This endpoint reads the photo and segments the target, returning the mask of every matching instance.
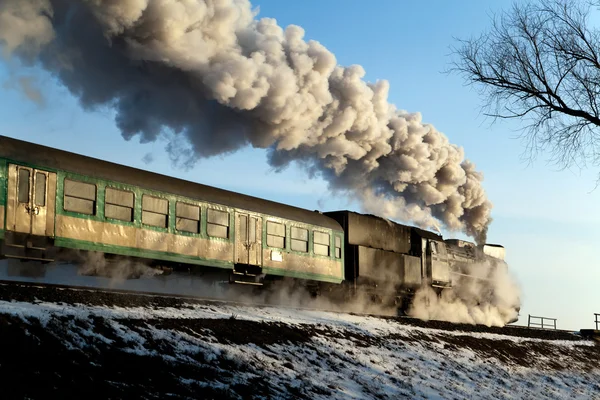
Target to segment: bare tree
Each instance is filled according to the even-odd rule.
[[[461,40],[453,50],[454,58],[451,71],[461,73],[468,84],[476,85],[484,99],[484,114],[497,118],[522,119],[524,124],[524,131],[531,157],[540,149],[550,149],[554,160],[564,167],[577,163],[600,165],[600,32],[590,21],[594,9],[592,3],[574,0],[540,0],[535,2],[515,3],[511,9],[493,17],[491,29],[480,36],[467,40]]]

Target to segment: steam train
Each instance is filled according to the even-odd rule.
[[[6,137],[0,136],[0,258],[51,262],[74,250],[86,252],[101,252],[108,256],[147,261],[174,270],[185,270],[191,273],[226,275],[229,282],[261,286],[287,277],[317,291],[351,294],[361,290],[376,298],[396,302],[401,309],[418,289],[426,286],[438,291],[451,289],[458,278],[489,279],[474,272],[472,267],[480,262],[494,263],[494,268],[504,268],[504,247],[496,245],[477,246],[469,242],[443,239],[441,235],[374,216],[347,211],[321,212],[311,211],[107,162]]]

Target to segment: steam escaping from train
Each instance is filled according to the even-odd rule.
[[[495,262],[488,260],[471,264],[467,271],[468,275],[455,275],[452,289],[443,289],[440,297],[431,287],[425,286],[418,290],[408,311],[409,315],[424,320],[443,320],[456,323],[479,324],[489,326],[504,326],[508,323],[517,319],[521,293],[518,285],[514,278],[510,275],[507,268],[498,267]]]
[[[428,228],[440,221],[450,230],[461,230],[483,243],[490,220],[491,205],[482,187],[482,176],[464,156],[463,149],[450,143],[443,134],[421,119],[421,115],[400,110],[388,102],[388,81],[366,82],[364,69],[360,65],[339,66],[334,55],[317,41],[304,41],[304,29],[291,25],[284,29],[271,18],[259,18],[248,0],[196,0],[178,1],[156,0],[1,0],[0,5],[0,44],[5,57],[15,56],[26,65],[40,65],[60,80],[87,110],[107,105],[116,111],[116,122],[126,140],[139,135],[141,142],[151,142],[162,136],[171,141],[167,147],[175,160],[191,168],[198,158],[230,153],[248,145],[268,149],[268,161],[276,168],[284,168],[295,161],[325,179],[332,191],[347,193],[361,202],[363,210],[388,218],[413,222]]]

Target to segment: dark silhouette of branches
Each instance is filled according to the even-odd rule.
[[[600,31],[590,24],[590,14],[595,10],[594,3],[574,0],[542,0],[528,3],[519,1],[509,10],[493,17],[491,29],[478,37],[459,41],[453,52],[454,59],[450,71],[462,74],[468,84],[474,85],[483,97],[485,114],[496,119],[518,119],[523,121],[525,138],[532,158],[541,148],[550,150],[555,161],[562,166],[589,162],[600,166]]]

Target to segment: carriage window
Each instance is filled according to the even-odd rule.
[[[46,203],[46,174],[37,172],[35,176],[35,198],[34,200],[35,206],[45,207]]]
[[[30,179],[30,171],[27,169],[19,169],[18,184],[18,203],[29,203]]]
[[[340,259],[341,257],[341,237],[339,236],[335,236],[335,258]]]
[[[295,227],[291,227],[291,249],[295,251],[308,252],[308,231],[309,230]]]
[[[168,228],[168,200],[165,199],[147,195],[143,195],[142,200],[142,222],[147,225],[163,228]]]
[[[176,202],[176,228],[178,231],[182,231],[196,234],[200,232],[200,206],[192,205],[181,202]]]
[[[64,202],[63,207],[65,211],[77,212],[82,214],[95,215],[96,203],[96,185],[68,179],[64,179]]]
[[[285,225],[283,224],[270,221],[267,221],[267,245],[270,247],[285,248],[285,238],[286,234],[285,229]]]
[[[319,255],[328,256],[330,255],[329,251],[330,247],[330,234],[316,231],[314,231],[314,253]]]
[[[212,237],[229,238],[229,214],[230,213],[213,209],[207,209],[207,234]]]
[[[107,187],[105,194],[105,217],[128,222],[133,222],[134,210],[134,193],[130,191],[125,191]]]

